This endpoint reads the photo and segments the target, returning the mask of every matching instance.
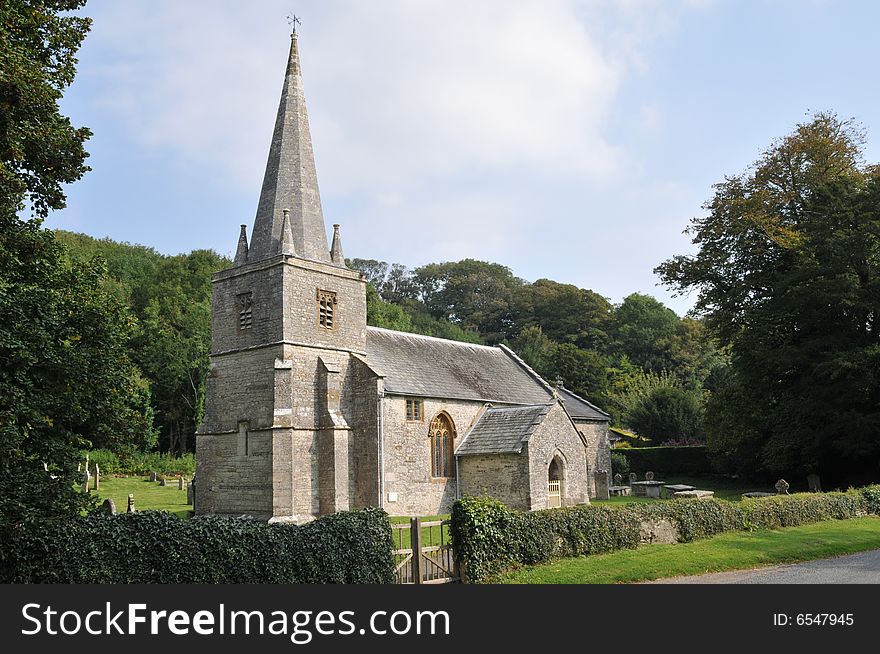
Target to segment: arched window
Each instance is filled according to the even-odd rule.
[[[455,431],[452,421],[446,413],[440,413],[431,422],[429,434],[431,457],[431,476],[438,478],[447,478],[455,476],[453,457],[453,442]]]

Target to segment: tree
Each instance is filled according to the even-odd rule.
[[[612,333],[614,351],[619,355],[625,356],[636,365],[647,371],[658,372],[673,369],[679,328],[679,318],[673,311],[651,296],[634,293],[624,299],[623,303],[615,309]]]
[[[676,257],[657,268],[664,280],[678,290],[697,289],[697,308],[723,344],[731,349],[731,372],[709,403],[708,442],[718,458],[740,472],[789,472],[832,471],[841,466],[858,466],[870,461],[875,471],[880,450],[880,376],[876,373],[880,359],[878,311],[880,304],[880,170],[862,165],[863,135],[854,125],[831,114],[819,114],[786,137],[774,143],[746,174],[725,178],[706,207],[709,215],[694,220],[690,230],[699,249],[697,255]]]
[[[469,259],[458,262],[431,264],[416,269],[413,274],[413,283],[418,292],[418,297],[432,316],[448,321],[465,329],[478,331],[490,342],[495,343],[510,335],[510,311],[513,294],[523,283],[506,266]]]
[[[74,490],[79,449],[86,447],[112,447],[132,443],[145,448],[153,444],[148,385],[126,355],[135,324],[125,306],[107,289],[105,265],[99,260],[84,264],[71,259],[49,231],[41,229],[35,221],[18,221],[0,235],[0,315],[0,426],[0,523],[12,523],[64,513],[74,514],[88,505],[88,497]]]
[[[61,14],[82,7],[83,0],[9,0],[0,7],[0,316],[0,482],[0,523],[8,525],[40,517],[76,513],[89,504],[87,497],[74,491],[78,448],[90,445],[112,445],[122,440],[149,444],[152,435],[146,385],[125,354],[133,325],[127,310],[109,290],[102,261],[76,262],[41,224],[48,212],[65,206],[63,185],[78,180],[86,170],[83,143],[90,135],[86,128],[75,129],[58,111],[58,101],[75,76],[76,52],[89,27],[89,19]],[[32,211],[31,219],[18,218],[28,205]]]
[[[49,210],[64,208],[65,200],[62,184],[75,182],[86,172],[84,142],[91,134],[87,128],[73,128],[69,120],[59,113],[58,102],[75,77],[76,53],[90,26],[90,19],[60,14],[83,7],[85,0],[7,0],[0,8],[0,201],[4,229],[11,226],[17,212],[28,202],[37,216],[45,217]]]
[[[604,350],[608,343],[608,331],[611,318],[612,308],[608,300],[592,291],[568,284],[563,284],[547,279],[539,279],[533,283],[522,286],[513,296],[512,309],[514,327],[517,332],[538,325],[549,338],[561,343],[570,343],[582,348],[594,350]]]

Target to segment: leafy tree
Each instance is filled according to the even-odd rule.
[[[709,403],[709,444],[723,463],[744,472],[802,472],[871,463],[876,471],[880,449],[880,389],[877,309],[880,305],[880,171],[861,164],[862,133],[853,125],[830,114],[819,114],[770,147],[749,171],[717,184],[715,197],[706,205],[709,215],[694,220],[690,231],[700,248],[695,256],[674,258],[658,268],[665,281],[679,290],[698,289],[697,307],[732,355],[731,371]]]
[[[700,440],[702,433],[703,405],[697,394],[674,386],[658,386],[653,388],[644,396],[639,398],[627,416],[627,424],[640,435],[659,443],[666,441],[680,439],[691,441]]]
[[[624,299],[623,303],[614,310],[614,322],[612,330],[613,348],[616,354],[625,356],[632,362],[646,371],[658,372],[673,369],[675,362],[675,352],[680,321],[677,315],[653,297],[637,293],[633,293]]]
[[[570,343],[582,348],[602,350],[607,347],[612,308],[608,300],[591,291],[568,284],[563,284],[547,279],[539,279],[533,283],[524,285],[514,294],[512,310],[515,329],[520,332],[530,327],[539,326],[549,338],[561,343]]]
[[[510,333],[510,311],[513,294],[523,284],[506,266],[469,259],[458,262],[426,265],[415,270],[412,279],[419,298],[431,316],[448,321],[465,329],[479,332],[490,342],[498,342]]]
[[[0,480],[0,522],[16,522],[63,513],[75,513],[88,505],[88,497],[74,490],[79,449],[87,447],[113,448],[129,443],[148,448],[153,442],[148,386],[128,357],[128,345],[135,325],[125,306],[106,289],[106,271],[100,259],[86,264],[71,259],[49,231],[41,229],[35,220],[11,223],[0,235],[0,329]]]
[[[76,513],[90,504],[88,498],[74,491],[78,451],[82,446],[111,447],[125,440],[149,446],[152,437],[147,386],[127,357],[126,347],[134,326],[131,317],[106,284],[106,268],[101,261],[76,262],[41,223],[49,211],[65,207],[63,184],[74,182],[86,172],[84,143],[90,134],[86,128],[74,128],[58,109],[58,101],[75,75],[75,55],[89,27],[89,19],[62,14],[82,7],[83,0],[9,0],[0,6],[0,315],[0,503],[0,523],[14,524],[44,516]],[[30,206],[31,218],[22,220],[18,214]]]

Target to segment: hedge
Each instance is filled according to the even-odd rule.
[[[453,506],[451,517],[452,538],[459,562],[464,564],[467,580],[479,583],[487,580],[504,569],[518,563],[529,564],[539,563],[553,558],[594,554],[639,546],[640,521],[635,514],[615,508],[586,505],[532,512],[518,512],[511,510],[497,500],[483,497],[459,499]]]
[[[712,473],[713,469],[709,459],[706,446],[662,446],[658,447],[632,448],[622,450],[627,458],[631,471],[640,474],[650,471],[660,474],[678,473],[692,475],[699,475]]]
[[[530,565],[556,558],[588,555],[639,546],[641,521],[668,519],[678,530],[680,542],[688,542],[735,530],[769,529],[801,525],[831,519],[844,519],[880,513],[880,485],[839,493],[798,494],[749,499],[734,503],[715,499],[679,499],[640,504],[634,503],[609,507],[586,505],[527,513],[513,511],[492,498],[465,498],[454,503],[452,514],[452,534],[457,556],[471,582],[488,582],[505,569],[521,564]]]
[[[241,518],[201,517],[184,520],[166,512],[148,511],[111,516],[99,515],[34,523],[16,527],[5,527],[0,546],[0,583],[392,583],[394,570],[391,528],[384,510],[366,509],[332,514],[300,526],[275,524]]]

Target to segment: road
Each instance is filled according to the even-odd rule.
[[[756,569],[660,579],[649,583],[678,584],[880,584],[880,550],[871,550],[856,554],[795,564],[771,566]]]

